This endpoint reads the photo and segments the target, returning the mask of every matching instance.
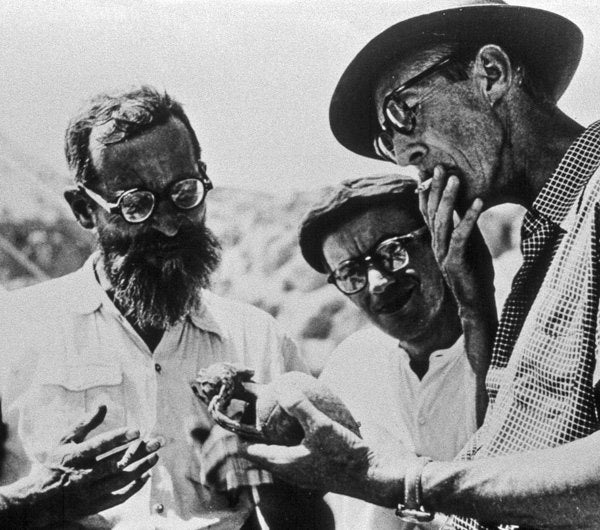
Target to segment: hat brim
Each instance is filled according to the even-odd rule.
[[[446,42],[465,42],[497,44],[517,54],[532,75],[539,79],[556,102],[565,91],[575,72],[581,57],[583,38],[581,31],[574,23],[557,14],[539,9],[518,6],[489,4],[468,6],[440,11],[407,19],[392,26],[370,41],[356,56],[342,75],[332,97],[329,112],[331,130],[338,141],[351,151],[367,157],[380,159],[373,147],[373,139],[378,129],[373,94],[380,76],[390,67],[408,53],[424,47]]]

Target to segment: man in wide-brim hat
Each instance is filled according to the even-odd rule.
[[[418,523],[438,512],[453,514],[453,528],[493,528],[503,524],[527,527],[598,528],[600,521],[600,441],[596,392],[600,371],[596,369],[600,284],[599,256],[600,204],[600,122],[584,128],[559,110],[556,103],[571,80],[581,55],[582,37],[578,27],[561,16],[542,10],[491,2],[463,2],[402,21],[382,32],[361,50],[342,75],[331,102],[330,121],[336,139],[357,154],[417,167],[421,176],[420,208],[432,233],[433,250],[458,303],[462,318],[485,310],[467,296],[478,265],[475,258],[469,267],[458,267],[447,250],[461,245],[468,251],[469,229],[483,208],[508,201],[527,208],[522,229],[523,266],[516,275],[498,326],[487,383],[489,405],[484,425],[464,451],[465,460],[452,463],[432,462],[391,444],[371,447],[318,412],[303,396],[290,392],[279,399],[304,425],[307,435],[302,445],[292,448],[249,446],[249,455],[291,481],[320,489],[328,489],[394,508],[401,519]],[[455,211],[461,220],[452,222]]]

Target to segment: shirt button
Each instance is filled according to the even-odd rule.
[[[162,369],[161,365],[158,363],[155,364],[155,369],[157,373],[161,373]]]
[[[154,511],[159,514],[160,514],[164,512],[164,506],[162,503],[158,503],[154,505]]]
[[[421,426],[422,425],[426,423],[426,418],[424,416],[420,415],[418,418],[418,422]]]

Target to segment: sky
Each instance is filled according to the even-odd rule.
[[[59,172],[67,174],[62,151],[63,132],[69,119],[84,99],[100,91],[146,83],[168,91],[184,105],[199,138],[212,180],[218,185],[233,186],[284,194],[294,189],[315,188],[347,178],[396,170],[390,163],[373,161],[351,153],[338,144],[328,128],[329,99],[343,70],[362,47],[384,29],[420,9],[416,0],[363,1],[211,0],[2,0],[0,7],[0,102],[0,133]],[[542,1],[520,1],[511,3],[552,10],[574,21],[584,32],[584,52],[580,68],[560,104],[563,110],[585,125],[600,117],[597,93],[600,85],[600,4],[594,1]]]

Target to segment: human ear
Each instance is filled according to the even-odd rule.
[[[92,212],[92,207],[89,199],[81,189],[74,187],[64,190],[64,198],[68,203],[76,219],[81,226],[86,229],[93,229],[95,226],[95,221]]]
[[[480,48],[476,56],[473,68],[473,77],[483,95],[487,98],[491,107],[495,106],[508,92],[514,79],[515,71],[508,56],[504,50],[499,46],[490,44]]]

